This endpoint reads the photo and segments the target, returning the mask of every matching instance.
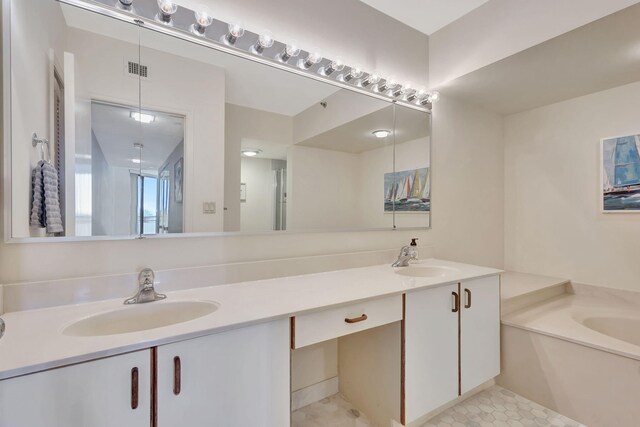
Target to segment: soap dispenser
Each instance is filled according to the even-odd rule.
[[[410,248],[411,246],[410,250],[411,260],[416,261],[418,260],[418,256],[417,243],[418,238],[413,238],[411,239]]]

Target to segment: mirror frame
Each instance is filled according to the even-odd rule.
[[[12,33],[11,12],[12,0],[2,0],[2,105],[3,200],[3,231],[5,243],[43,243],[150,239],[239,236],[327,233],[409,230],[430,230],[433,226],[433,139],[432,106],[430,102],[424,105],[396,99],[392,97],[321,75],[314,71],[305,70],[265,57],[198,36],[176,26],[165,25],[155,20],[103,5],[99,0],[45,0],[55,1],[125,22],[189,42],[281,70],[335,86],[347,90],[387,102],[392,105],[413,109],[427,114],[429,128],[429,176],[431,180],[429,222],[426,226],[407,227],[397,228],[394,220],[391,227],[369,228],[291,230],[277,230],[258,232],[228,231],[181,233],[148,235],[78,236],[44,237],[12,237],[12,142],[11,39]],[[245,30],[247,35],[257,38],[257,34]],[[275,44],[284,48],[284,44],[276,40]],[[219,25],[222,21],[214,19]],[[189,10],[180,5],[180,9]]]

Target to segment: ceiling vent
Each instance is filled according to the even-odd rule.
[[[135,61],[129,60],[125,60],[126,74],[130,76],[130,77],[148,79],[149,75],[148,74],[148,66],[139,63]]]

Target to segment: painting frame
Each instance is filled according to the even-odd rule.
[[[640,150],[640,130],[639,132],[607,137],[601,139],[599,145],[599,160],[600,164],[599,185],[599,198],[600,212],[604,214],[636,214],[640,213],[640,184],[630,183],[622,183],[617,177],[614,154],[615,152],[610,145],[616,143],[615,150],[621,142],[624,144],[629,144],[629,139],[634,137],[635,141],[632,156],[636,156],[635,174],[640,173],[640,157],[638,153]],[[625,203],[628,207],[624,207]]]

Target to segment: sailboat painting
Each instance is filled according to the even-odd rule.
[[[603,212],[640,212],[640,135],[625,136],[603,139],[601,144],[602,164],[602,206]]]
[[[424,168],[386,173],[384,175],[384,212],[397,212],[420,213],[428,213],[430,210],[430,180],[429,167]]]

